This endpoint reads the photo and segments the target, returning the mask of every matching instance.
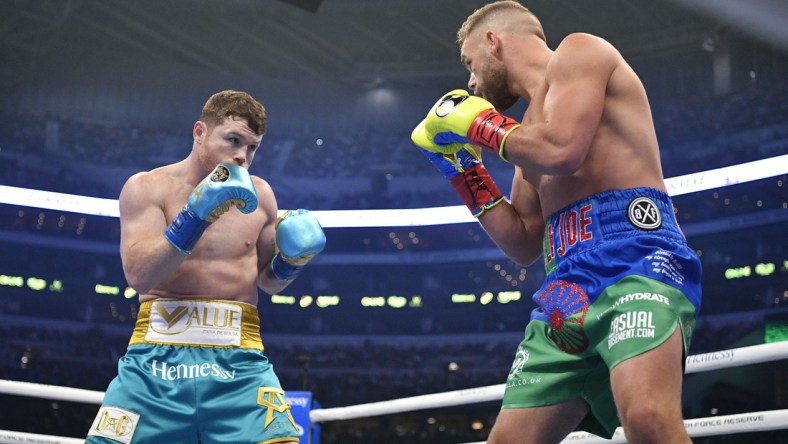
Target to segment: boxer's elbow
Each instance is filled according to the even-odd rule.
[[[567,141],[566,144],[555,146],[551,149],[553,153],[548,164],[545,169],[548,174],[556,176],[568,176],[577,172],[583,165],[585,161],[587,152],[587,147]]]
[[[153,269],[145,265],[146,261],[123,260],[123,270],[128,285],[141,295],[149,292],[153,289],[163,280],[157,272],[165,267],[160,266]]]
[[[571,175],[578,171],[583,165],[586,159],[591,142],[591,139],[577,134],[563,132],[560,134],[550,134],[543,139],[544,146],[540,150],[542,158],[541,166],[544,173],[555,176],[564,176]]]
[[[533,264],[539,260],[542,256],[542,252],[541,248],[532,248],[526,249],[519,251],[517,255],[509,255],[509,259],[519,266],[523,267],[527,267]]]
[[[532,241],[526,238],[524,238],[517,242],[496,243],[507,258],[519,266],[524,267],[530,266],[542,257],[542,250],[541,241],[537,242]]]
[[[141,272],[128,267],[128,268],[124,266],[124,272],[128,286],[135,290],[140,295],[147,293],[155,287],[155,283],[150,278],[150,277]]]

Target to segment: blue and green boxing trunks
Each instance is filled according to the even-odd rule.
[[[701,264],[695,252],[687,246],[685,238],[677,224],[670,198],[666,193],[652,188],[635,188],[600,193],[581,200],[555,213],[546,221],[543,251],[547,276],[542,286],[532,297],[538,307],[533,311],[507,380],[502,408],[518,408],[551,405],[582,397],[589,405],[590,411],[579,428],[610,439],[619,423],[610,385],[609,372],[618,363],[659,346],[673,334],[677,327],[681,329],[686,354],[701,302]]]

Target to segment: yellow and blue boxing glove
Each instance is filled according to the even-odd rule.
[[[287,211],[276,221],[276,243],[279,250],[271,262],[271,270],[276,278],[283,281],[290,281],[296,278],[310,260],[324,249],[327,239],[317,218],[304,208],[292,211]]]
[[[251,176],[245,168],[230,163],[219,163],[208,176],[199,183],[189,197],[188,202],[165,231],[164,236],[177,250],[184,254],[190,254],[192,250],[208,226],[233,206],[237,207],[241,212],[247,214],[256,210],[258,206],[258,198]]]
[[[478,217],[484,212],[499,204],[503,199],[502,194],[490,175],[488,171],[481,161],[481,156],[473,146],[466,144],[462,144],[460,149],[453,153],[444,154],[439,151],[426,133],[425,124],[423,120],[414,130],[411,136],[412,140],[453,186],[474,217]],[[424,148],[433,145],[433,149]]]
[[[449,92],[440,98],[431,109],[424,120],[419,125],[424,136],[418,139],[413,138],[414,143],[427,150],[444,154],[451,154],[461,151],[466,144],[472,144],[488,149],[505,160],[504,153],[504,146],[507,138],[513,131],[521,126],[519,122],[497,112],[492,104],[483,98],[470,95],[466,90],[457,89]]]

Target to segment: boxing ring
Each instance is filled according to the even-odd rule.
[[[322,423],[457,406],[502,400],[506,384],[494,385],[342,407],[311,410],[309,417],[312,423]],[[338,211],[315,211],[323,227],[418,226],[438,224],[475,222],[463,205],[435,209]],[[767,159],[666,179],[666,187],[672,196],[734,185],[788,173],[788,154]],[[788,429],[788,409],[783,409],[689,419],[684,421],[688,433],[692,438],[733,434],[764,432]],[[48,209],[71,211],[101,216],[118,217],[117,201],[10,187],[0,185],[0,203]],[[685,374],[691,374],[784,360],[788,357],[788,341],[784,341],[687,356]],[[103,399],[104,392],[0,379],[0,394],[100,405]],[[84,444],[84,437],[76,438],[45,435],[0,429],[0,443],[61,444]],[[562,443],[627,443],[622,430],[618,428],[610,441],[585,432],[576,432],[569,435]]]
[[[311,423],[319,423],[394,414],[429,409],[436,409],[484,402],[502,400],[505,384],[494,385],[349,406],[313,410],[310,414]],[[684,421],[689,434],[692,438],[733,434],[760,432],[788,429],[788,409],[750,412],[739,414],[689,419]],[[685,374],[690,374],[783,360],[788,359],[788,341],[784,341],[687,356]],[[100,405],[105,392],[0,379],[0,393],[12,395]],[[83,439],[0,430],[0,444],[22,443],[39,444],[69,444],[84,443]],[[610,441],[585,432],[573,432],[562,443],[606,444],[611,443],[627,443],[620,426]]]

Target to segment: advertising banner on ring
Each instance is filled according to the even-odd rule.
[[[312,393],[308,391],[285,391],[286,402],[291,405],[291,413],[296,424],[299,434],[299,439],[302,444],[320,444],[312,436],[310,418],[310,414],[312,403]]]

